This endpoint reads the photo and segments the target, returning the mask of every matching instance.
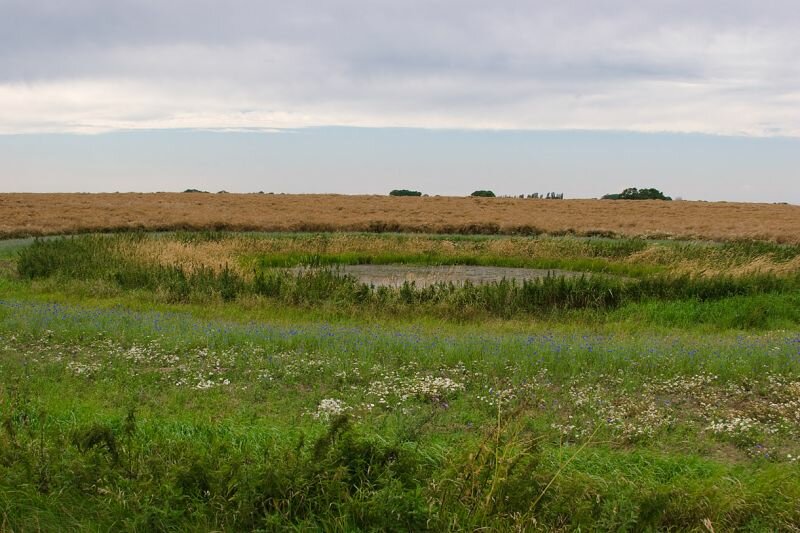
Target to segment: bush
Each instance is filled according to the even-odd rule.
[[[418,191],[403,189],[393,190],[388,194],[391,196],[422,196],[422,192]]]
[[[490,190],[476,190],[470,195],[473,197],[490,197],[492,198],[496,196],[494,192]]]
[[[646,188],[642,189],[632,188],[625,188],[622,193],[614,194],[607,194],[602,197],[602,199],[622,200],[664,200],[669,201],[673,198],[664,195],[662,192],[654,188]]]

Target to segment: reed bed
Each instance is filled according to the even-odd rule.
[[[305,256],[310,262],[300,269],[275,268],[276,256],[240,262],[240,268],[215,268],[197,260],[165,262],[161,257],[141,253],[161,244],[168,250],[181,243],[188,247],[209,244],[216,250],[224,250],[227,238],[221,234],[162,236],[143,234],[125,234],[114,236],[83,236],[36,241],[19,252],[16,269],[22,278],[33,280],[53,280],[57,283],[74,280],[102,285],[124,291],[148,291],[162,301],[177,303],[220,301],[227,302],[257,297],[279,304],[302,308],[335,307],[357,314],[408,316],[422,314],[465,319],[488,317],[508,318],[574,310],[608,312],[630,304],[677,301],[707,303],[728,300],[729,304],[743,308],[735,321],[738,327],[765,327],[775,319],[797,321],[799,317],[790,309],[800,286],[800,270],[780,277],[774,273],[751,273],[737,277],[726,275],[710,276],[657,272],[634,278],[606,275],[552,276],[520,281],[505,278],[484,284],[441,281],[423,287],[407,282],[399,287],[375,286],[361,282],[315,254]],[[638,242],[610,244],[601,241],[594,246],[578,242],[577,250],[621,257],[637,254],[640,247]],[[772,302],[773,310],[762,310],[763,302],[751,309],[753,301],[743,305],[729,302],[733,298],[750,298],[771,295],[781,300]],[[742,257],[763,252],[764,245],[739,252]],[[784,260],[793,257],[782,248],[770,251]],[[233,237],[233,251],[241,245],[239,237]],[[696,251],[689,247],[682,255],[690,258]],[[576,265],[582,264],[578,252],[572,255]],[[723,255],[734,257],[733,253],[723,248]],[[275,239],[266,239],[267,246],[274,244]],[[436,258],[423,253],[422,260]],[[565,241],[560,244],[569,250],[570,243]],[[482,256],[465,256],[475,261]],[[250,238],[248,242],[257,243],[259,238]],[[547,245],[555,248],[557,240]],[[232,261],[236,254],[227,254]],[[241,264],[249,265],[249,272]]]
[[[410,264],[435,266],[448,265],[471,265],[563,269],[638,277],[659,272],[664,273],[709,276],[726,275],[735,277],[756,274],[790,275],[800,271],[800,245],[779,245],[770,243],[747,241],[716,244],[680,241],[656,241],[632,238],[528,237],[513,236],[493,237],[350,233],[286,234],[238,234],[222,232],[179,233],[155,238],[138,238],[130,241],[132,253],[143,261],[169,265],[180,265],[188,271],[199,265],[217,271],[230,267],[246,277],[259,267],[290,267],[311,263],[319,265]]]

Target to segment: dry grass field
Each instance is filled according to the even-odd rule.
[[[396,231],[442,233],[480,233],[531,234],[538,233],[590,235],[594,234],[723,240],[752,239],[786,243],[800,243],[800,205],[673,201],[547,200],[506,198],[410,197],[323,195],[223,194],[191,193],[157,193],[49,194],[12,193],[0,195],[0,238],[99,231],[197,229],[284,231]]]

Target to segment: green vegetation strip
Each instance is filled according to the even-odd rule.
[[[422,314],[461,319],[488,317],[508,318],[555,313],[579,312],[609,314],[621,309],[658,302],[677,302],[686,309],[673,314],[672,323],[682,315],[691,316],[703,323],[714,322],[714,314],[709,315],[707,309],[718,310],[720,324],[726,327],[747,328],[779,327],[798,323],[797,295],[800,288],[800,271],[784,275],[756,273],[738,276],[665,275],[661,274],[631,279],[610,276],[552,277],[519,281],[505,279],[485,284],[441,282],[422,287],[409,282],[398,288],[367,285],[333,267],[325,266],[322,256],[314,255],[307,268],[297,272],[267,267],[276,263],[262,259],[249,276],[227,266],[218,270],[202,264],[165,264],[137,257],[137,245],[151,237],[126,235],[114,237],[89,237],[36,241],[18,253],[17,270],[22,278],[93,282],[122,291],[147,291],[168,302],[233,301],[256,297],[295,307],[334,307],[368,315],[395,316]],[[498,263],[493,258],[473,257],[475,263]],[[339,255],[338,260],[360,259]],[[608,249],[628,249],[620,245]],[[707,308],[697,310],[697,302]]]
[[[800,338],[797,334],[612,336],[574,333],[488,334],[479,328],[432,331],[318,323],[294,326],[199,320],[186,314],[41,304],[5,300],[0,303],[0,516],[6,529],[250,530],[291,529],[461,530],[466,529],[698,529],[706,523],[719,530],[742,528],[757,530],[789,529],[798,522],[800,431]]]
[[[0,244],[0,530],[268,531],[281,530],[494,531],[647,530],[768,531],[797,529],[800,518],[800,274],[795,267],[799,248],[755,243],[655,243],[638,240],[337,235],[237,235],[209,232],[196,234],[87,236]],[[341,272],[336,265],[373,263],[511,265],[516,266],[580,266],[593,276],[476,285],[443,283],[432,286],[370,287]],[[278,267],[307,266],[294,273]]]

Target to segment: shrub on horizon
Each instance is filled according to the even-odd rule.
[[[621,193],[611,194],[607,194],[601,197],[601,199],[622,200],[661,200],[672,201],[671,197],[665,195],[660,191],[654,188],[646,188],[642,189],[632,188],[626,188]]]

